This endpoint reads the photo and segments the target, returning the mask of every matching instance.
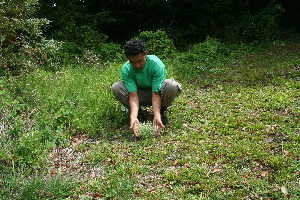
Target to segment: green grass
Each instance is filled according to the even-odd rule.
[[[15,162],[22,166],[25,162],[25,167],[31,177],[43,177],[52,186],[58,181],[61,196],[56,195],[56,199],[66,199],[68,195],[73,199],[90,199],[96,197],[107,199],[298,199],[300,195],[299,174],[299,154],[300,128],[299,124],[300,86],[300,46],[298,41],[285,41],[275,43],[269,47],[249,51],[244,49],[219,65],[207,65],[208,69],[196,67],[200,64],[197,60],[192,64],[173,59],[164,61],[168,69],[168,77],[174,77],[183,84],[183,93],[168,110],[168,114],[170,122],[160,137],[151,137],[151,129],[143,125],[142,139],[134,139],[133,134],[128,127],[128,114],[121,111],[121,106],[113,97],[110,90],[111,84],[119,79],[119,70],[122,63],[111,63],[104,67],[64,69],[60,72],[54,73],[39,71],[24,76],[5,79],[1,86],[4,91],[2,113],[3,122],[2,127],[9,127],[9,123],[16,119],[13,132],[2,128],[1,143],[4,147],[0,152],[0,169],[5,173],[0,178],[1,197],[7,199],[11,198],[22,199],[28,190],[35,191],[38,187],[47,192],[28,193],[28,199],[43,198],[51,198],[55,191],[48,189],[34,178],[28,179],[10,168]],[[44,174],[34,175],[33,169],[53,170],[48,156],[52,147],[63,148],[73,148],[75,153],[81,152],[84,156],[78,160],[68,161],[83,167],[69,169],[65,165],[59,168],[62,177],[53,178]],[[71,173],[75,181],[65,181],[65,177]],[[24,151],[17,151],[23,145]]]
[[[77,188],[77,183],[70,178],[64,177],[60,174],[54,176],[50,176],[47,174],[39,172],[35,172],[31,173],[26,170],[26,167],[22,166],[16,167],[13,163],[11,174],[1,174],[1,187],[0,196],[4,199],[26,199],[30,200],[37,199],[64,199],[73,194],[73,190]]]

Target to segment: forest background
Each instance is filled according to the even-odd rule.
[[[203,42],[207,36],[218,39],[223,42],[238,43],[259,43],[282,38],[289,38],[294,33],[299,32],[299,2],[291,0],[284,1],[276,0],[268,0],[264,1],[250,0],[240,1],[236,0],[216,1],[205,0],[201,1],[191,0],[184,1],[178,0],[162,1],[158,0],[148,1],[131,1],[119,0],[99,1],[91,0],[87,1],[81,0],[73,0],[67,1],[61,0],[53,1],[34,0],[30,1],[1,1],[1,31],[2,69],[18,69],[26,67],[32,68],[43,66],[47,68],[58,67],[54,60],[50,61],[51,56],[60,62],[64,61],[71,62],[69,57],[83,57],[88,50],[101,60],[108,60],[116,57],[115,52],[119,50],[122,45],[133,37],[137,37],[142,32],[146,32],[143,39],[152,37],[169,37],[177,50],[186,50],[192,44]],[[30,64],[23,63],[23,57],[29,56]],[[167,35],[162,36],[152,33],[161,30]],[[58,55],[52,55],[61,47]]]
[[[9,0],[0,2],[0,143],[2,148],[0,152],[0,199],[90,199],[94,198],[115,199],[280,199],[299,197],[299,119],[299,60],[300,2],[296,0],[150,0],[105,0]],[[128,116],[111,94],[110,85],[119,79],[119,69],[126,60],[123,54],[122,46],[133,37],[145,40],[150,54],[155,54],[163,60],[168,70],[168,76],[176,77],[186,89],[169,113],[171,124],[160,139],[151,137],[152,127],[146,124],[143,131],[144,138],[137,142],[128,128]]]

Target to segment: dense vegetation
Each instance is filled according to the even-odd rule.
[[[19,1],[0,1],[0,51],[0,146],[0,199],[198,199],[298,199],[300,195],[299,176],[300,106],[300,54],[298,2],[294,1],[266,1],[262,3],[254,1],[196,1],[192,0],[150,1],[87,1],[79,0],[61,1],[27,0]],[[124,41],[136,36],[146,41],[149,51],[161,57],[167,68],[169,77],[174,77],[183,84],[184,92],[168,110],[170,122],[161,137],[153,138],[154,132],[151,122],[140,125],[142,139],[136,140],[128,126],[128,113],[124,112],[120,104],[113,98],[110,87],[112,83],[120,79],[119,70],[125,60],[121,48]]]

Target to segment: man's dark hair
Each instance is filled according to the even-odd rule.
[[[146,47],[143,41],[138,39],[134,39],[132,40],[127,42],[124,46],[125,53],[126,57],[130,56],[134,56],[140,54],[140,53],[144,54],[146,51]]]

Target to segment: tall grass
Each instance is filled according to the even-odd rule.
[[[42,173],[38,174],[37,172],[29,173],[23,165],[16,167],[13,163],[11,173],[6,173],[1,175],[1,185],[5,187],[1,187],[0,196],[4,199],[22,199],[26,200],[51,199],[64,199],[68,197],[73,194],[73,190],[79,186],[69,178],[63,177],[59,174],[52,176]]]
[[[102,133],[106,126],[114,122],[117,123],[123,119],[116,112],[117,103],[113,98],[110,87],[114,81],[118,80],[120,66],[112,63],[111,66],[102,66],[91,68],[77,67],[79,68],[68,68],[58,72],[54,73],[38,70],[33,73],[18,77],[12,81],[14,88],[8,88],[16,92],[21,91],[25,93],[20,95],[25,104],[32,107],[31,109],[35,111],[37,123],[52,126],[62,129],[63,132],[66,127],[70,131],[75,133],[82,133],[91,134]]]

